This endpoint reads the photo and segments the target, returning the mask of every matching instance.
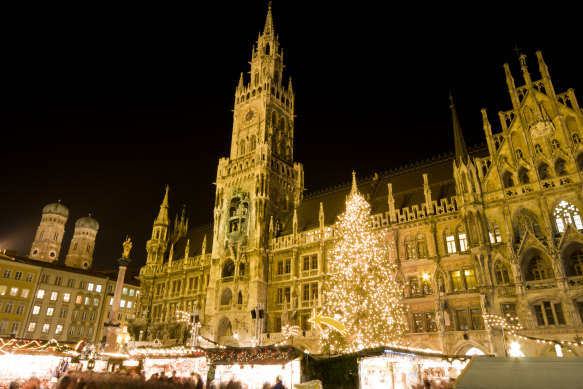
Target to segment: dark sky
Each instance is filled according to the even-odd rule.
[[[0,197],[0,246],[27,255],[44,205],[59,199],[71,210],[60,258],[64,261],[76,219],[91,212],[100,223],[93,264],[101,268],[114,267],[127,233],[134,239],[134,266],[145,263],[145,246],[166,185],[170,185],[171,218],[185,203],[191,227],[211,222],[217,161],[229,153],[234,93],[240,72],[248,72],[252,45],[263,28],[268,2],[259,1],[217,2],[184,6],[167,2],[126,5],[98,3],[83,6],[0,8],[0,129],[2,133],[2,186]],[[453,140],[448,94],[452,90],[468,145],[484,142],[480,109],[487,108],[495,132],[501,131],[496,112],[511,109],[502,66],[509,62],[518,85],[523,84],[514,44],[526,54],[533,79],[539,79],[535,50],[542,50],[558,93],[582,87],[580,32],[566,7],[535,9],[533,5],[515,10],[488,2],[481,8],[460,7],[437,1],[430,6],[417,2],[398,8],[378,9],[375,2],[351,2],[349,7],[338,2],[274,1],[273,8],[275,26],[283,48],[287,76],[292,75],[296,95],[295,160],[304,164],[306,188],[310,191],[349,181],[353,168],[362,177],[453,150]]]

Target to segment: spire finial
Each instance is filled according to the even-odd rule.
[[[156,223],[160,223],[165,225],[169,225],[168,214],[169,203],[168,198],[169,190],[169,186],[166,186],[166,189],[162,204],[160,205],[160,209],[159,214],[156,220]]]
[[[357,192],[358,191],[357,187],[356,178],[356,173],[353,169],[352,176],[352,183],[351,194],[353,194]]]
[[[466,146],[461,128],[457,114],[451,90],[449,94],[450,100],[450,108],[452,111],[453,126],[454,136],[455,158],[456,163],[459,165],[462,163],[466,163],[468,159],[468,154]]]
[[[263,35],[272,34],[274,30],[273,23],[271,1],[269,1],[268,6],[268,11],[267,15]]]

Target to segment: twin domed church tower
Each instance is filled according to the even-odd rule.
[[[56,262],[59,257],[63,237],[65,230],[65,225],[68,219],[69,211],[60,201],[49,204],[43,208],[41,221],[37,230],[29,255],[31,259],[49,262]],[[99,222],[90,216],[80,218],[76,221],[74,234],[70,244],[69,251],[65,259],[65,265],[76,268],[87,269],[91,267],[96,236],[99,229]]]

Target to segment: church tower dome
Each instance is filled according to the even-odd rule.
[[[74,234],[70,244],[69,251],[65,259],[65,265],[72,267],[85,269],[90,268],[93,260],[93,253],[95,245],[96,236],[99,228],[99,224],[96,219],[92,218],[90,213],[90,216],[80,218],[76,221]]]
[[[68,218],[69,212],[68,208],[59,201],[57,202],[48,204],[43,208],[41,220],[30,251],[29,256],[32,259],[50,262],[54,262],[58,260],[65,228],[65,224]]]

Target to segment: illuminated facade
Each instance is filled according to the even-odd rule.
[[[14,336],[19,337],[23,337],[24,326],[33,298],[34,290],[39,278],[40,268],[24,263],[13,261],[10,256],[0,254],[0,337]]]
[[[500,330],[485,328],[482,314],[516,315],[529,336],[572,341],[582,324],[583,300],[583,253],[581,179],[583,164],[583,119],[573,89],[556,95],[541,53],[537,52],[540,80],[532,81],[524,55],[520,60],[524,85],[517,87],[508,65],[504,65],[512,108],[499,114],[502,131],[494,133],[485,109],[482,114],[487,147],[468,152],[452,100],[455,155],[362,179],[357,186],[371,204],[375,227],[385,233],[398,267],[397,278],[404,284],[409,330],[403,341],[410,346],[436,349],[453,354],[476,352],[505,354]],[[285,323],[300,325],[301,332],[293,344],[317,352],[319,331],[312,329],[307,319],[323,306],[322,294],[329,255],[334,242],[336,216],[343,212],[350,185],[303,197],[303,167],[293,161],[294,97],[291,82],[283,83],[281,52],[269,10],[264,30],[252,52],[250,80],[241,79],[236,89],[230,157],[218,161],[213,225],[191,230],[183,213],[171,227],[168,214],[168,190],[153,226],[152,238],[147,245],[148,259],[140,274],[143,291],[138,307],[136,323],[146,339],[161,339],[168,343],[183,341],[183,328],[175,320],[176,310],[200,311],[203,335],[220,343],[247,346],[255,342],[255,320],[250,313],[260,302],[265,308],[263,344],[272,344],[282,339],[281,330]],[[522,349],[527,356],[549,353],[549,346],[527,341]]]

